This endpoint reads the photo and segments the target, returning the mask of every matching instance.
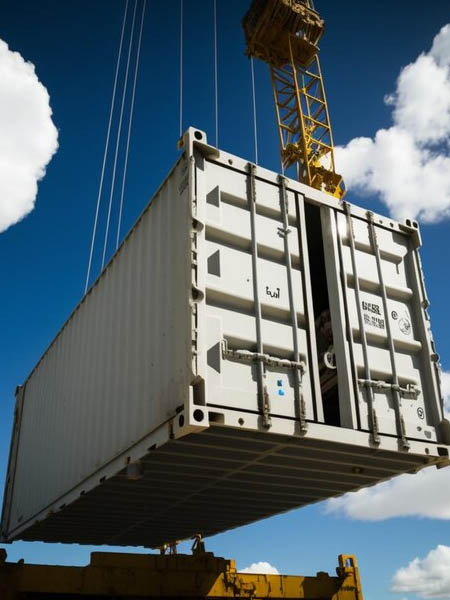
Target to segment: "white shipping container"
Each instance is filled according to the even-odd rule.
[[[3,541],[19,539],[77,543],[157,546],[201,532],[208,535],[376,483],[402,473],[412,473],[429,465],[449,465],[450,424],[444,419],[439,380],[439,368],[426,310],[428,306],[419,259],[420,236],[416,222],[398,223],[348,204],[207,145],[206,133],[190,128],[183,138],[185,151],[123,243],[18,392],[2,518]]]

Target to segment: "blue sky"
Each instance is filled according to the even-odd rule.
[[[22,382],[82,295],[86,271],[123,7],[123,0],[84,0],[61,2],[46,0],[2,0],[1,39],[36,66],[37,75],[49,92],[54,122],[59,132],[59,148],[40,183],[36,207],[24,220],[0,234],[0,279],[2,286],[0,305],[0,482],[5,471],[16,385]],[[315,2],[328,26],[321,44],[321,57],[336,144],[344,145],[360,136],[373,137],[378,129],[392,126],[392,109],[383,102],[384,95],[394,92],[400,69],[430,49],[434,37],[450,19],[447,0],[437,0],[428,8],[418,1],[392,3],[387,1],[344,4],[329,0]],[[439,544],[450,545],[450,521],[409,516],[373,523],[325,513],[323,504],[277,517],[206,540],[208,548],[219,555],[236,558],[239,567],[266,560],[283,572],[312,574],[319,570],[335,571],[337,553],[356,553],[361,566],[366,600],[415,598],[414,594],[399,595],[388,592],[393,574],[417,556],[423,557]],[[179,130],[178,91],[179,0],[162,3],[149,0],[144,31],[122,230],[127,231],[178,156],[176,146]],[[248,0],[218,0],[219,147],[240,156],[254,159],[250,72],[240,22],[248,4]],[[184,90],[183,123],[204,129],[214,143],[214,99],[212,1],[185,0]],[[449,268],[449,220],[422,225],[423,246],[422,257],[430,299],[433,331],[444,368],[450,371]],[[259,162],[269,169],[279,170],[279,150],[268,67],[256,62],[259,151]],[[75,564],[87,563],[90,548],[17,543],[7,547],[10,560]],[[350,192],[348,199],[386,214],[387,209],[376,196],[365,197]],[[98,273],[101,249],[97,244],[93,272]],[[104,225],[104,211],[99,224]]]

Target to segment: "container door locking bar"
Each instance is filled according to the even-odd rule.
[[[387,390],[394,391],[400,394],[400,396],[409,397],[409,398],[414,397],[416,400],[420,393],[420,389],[416,386],[412,384],[407,384],[404,388],[397,384],[393,384],[380,380],[372,380],[358,379],[358,383],[363,386],[368,387],[372,387],[376,390]]]
[[[303,376],[306,371],[306,364],[302,361],[292,361],[288,359],[283,359],[271,356],[263,353],[253,352],[246,350],[233,350],[229,349],[227,340],[222,340],[222,352],[223,358],[227,359],[252,362],[255,362],[263,367],[268,366],[279,367],[293,370],[294,374],[296,398],[300,397],[303,401],[302,388],[302,382]],[[307,424],[305,420],[304,426],[301,430],[304,434],[307,430]],[[302,418],[305,419],[304,402],[303,404]],[[270,405],[266,408],[270,411]]]
[[[235,350],[229,349],[227,340],[223,340],[222,344],[223,346],[223,357],[236,360],[254,362],[258,361],[264,364],[264,365],[296,370],[303,375],[306,371],[306,364],[302,361],[292,361],[288,359],[284,359],[266,354],[262,354],[245,350]]]
[[[291,259],[289,244],[289,237],[290,231],[288,221],[288,202],[286,184],[286,179],[283,175],[279,177],[280,187],[280,199],[283,222],[283,228],[279,228],[279,234],[283,237],[284,245],[284,251],[287,274],[289,302],[292,332],[293,339],[294,359],[294,363],[300,363],[300,356],[298,344],[298,328],[297,315],[295,307],[293,287]],[[305,400],[303,395],[302,380],[303,370],[294,369],[295,395],[296,404],[301,433],[306,433],[307,429]]]
[[[253,282],[254,301],[256,328],[257,355],[263,355],[263,347],[261,325],[261,306],[259,297],[258,274],[258,254],[256,234],[256,198],[255,175],[256,167],[253,163],[248,163],[249,183],[249,198],[251,229],[251,239]],[[257,359],[258,389],[258,402],[264,428],[268,429],[272,426],[270,414],[270,399],[266,382],[266,374],[263,361]]]
[[[382,268],[380,252],[377,240],[376,230],[373,218],[373,213],[367,210],[371,244],[375,255],[379,282],[381,290],[382,299],[385,316],[387,337],[391,364],[393,381],[392,390],[392,394],[394,401],[394,407],[396,418],[398,435],[401,439],[403,449],[409,449],[410,445],[406,437],[406,431],[404,419],[401,410],[401,405],[400,388],[397,371],[395,355],[395,350],[388,310],[387,295]]]
[[[364,319],[360,309],[361,305],[361,300],[359,278],[356,261],[355,244],[355,239],[350,203],[344,202],[344,206],[348,227],[348,233],[352,267],[354,277],[355,293],[357,305],[357,312],[359,324],[364,365],[365,379],[364,388],[365,386],[368,410],[369,422],[369,429],[371,430],[372,442],[376,445],[380,445],[380,439],[378,427],[378,421],[374,405],[374,391],[373,386],[369,384],[372,380],[369,362],[368,347]],[[349,328],[350,336],[350,343],[354,347],[354,338],[351,324]],[[344,279],[344,291],[347,296],[347,283]]]

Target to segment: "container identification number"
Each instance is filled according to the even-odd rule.
[[[362,301],[362,307],[364,311],[368,311],[377,315],[381,316],[381,312],[380,307],[379,305],[373,303],[369,303],[365,301]]]
[[[364,324],[381,329],[385,329],[385,320],[382,316],[381,308],[378,304],[362,301],[362,308],[364,312]]]

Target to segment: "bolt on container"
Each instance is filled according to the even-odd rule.
[[[158,546],[199,533],[210,535],[434,465],[440,467],[449,465],[450,426],[443,413],[438,361],[427,312],[428,303],[419,259],[420,235],[416,222],[398,223],[336,199],[208,145],[205,132],[190,128],[183,137],[184,152],[95,284],[90,289],[18,391],[2,518],[2,540],[35,540],[97,544]]]

